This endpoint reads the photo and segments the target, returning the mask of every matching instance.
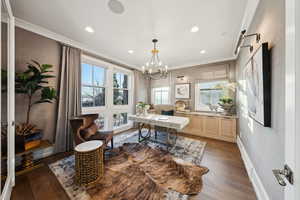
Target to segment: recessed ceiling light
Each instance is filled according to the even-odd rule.
[[[128,50],[128,53],[133,54],[135,52],[132,50]]]
[[[84,28],[86,29],[85,30],[90,33],[94,33],[94,29],[92,27],[88,26]]]
[[[193,26],[190,31],[193,33],[198,32],[199,31],[199,27],[197,26]]]
[[[201,50],[200,52],[201,54],[205,54],[206,52],[206,50]]]

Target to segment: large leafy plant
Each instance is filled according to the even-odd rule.
[[[30,124],[30,114],[32,107],[38,104],[47,103],[52,103],[57,98],[57,94],[55,89],[49,86],[48,79],[56,77],[49,73],[54,72],[50,70],[53,66],[49,64],[40,64],[39,62],[32,60],[32,62],[27,64],[27,69],[23,72],[17,72],[15,76],[15,93],[22,94],[28,99],[27,103],[26,118],[26,122],[22,124],[17,126],[17,133],[20,135],[25,135],[32,131],[36,126]],[[3,76],[5,76],[6,72],[3,71]]]

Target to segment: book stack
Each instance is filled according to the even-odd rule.
[[[28,150],[36,147],[40,145],[42,137],[42,130],[36,130],[35,132],[25,136],[24,137],[25,150]]]

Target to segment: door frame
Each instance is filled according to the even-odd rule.
[[[286,35],[286,43],[285,62],[286,66],[285,79],[285,161],[290,167],[294,173],[294,185],[288,184],[285,188],[285,200],[293,200],[300,199],[300,183],[299,179],[300,171],[300,156],[296,153],[300,151],[300,137],[299,133],[300,127],[300,108],[299,104],[300,96],[300,82],[299,78],[300,72],[300,10],[300,4],[299,0],[286,0],[286,8],[285,12],[286,20],[286,29],[285,27]]]
[[[9,200],[11,195],[12,189],[15,184],[15,19],[13,15],[9,0],[2,0],[2,2],[5,6],[7,10],[8,15],[7,28],[8,37],[7,42],[8,42],[7,49],[8,55],[7,64],[8,70],[7,68],[8,75],[7,73],[8,78],[7,89],[7,106],[8,110],[7,123],[8,146],[7,153],[7,178],[2,192],[0,198],[2,200]],[[2,18],[1,21],[2,23]]]

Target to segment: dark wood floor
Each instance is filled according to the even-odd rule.
[[[202,141],[206,141],[207,143],[203,159],[201,164],[209,168],[210,172],[203,177],[203,181],[204,185],[202,191],[198,195],[191,198],[191,199],[208,200],[252,200],[256,199],[255,193],[247,175],[246,171],[237,146],[238,145],[230,143],[204,138],[197,138]],[[16,185],[11,196],[13,200],[55,200],[57,199],[62,200],[69,199],[64,190],[60,185],[56,178],[47,166],[47,164],[67,156],[67,153],[56,155],[48,158],[43,161],[46,165],[45,166],[34,170],[26,174],[16,177]]]

